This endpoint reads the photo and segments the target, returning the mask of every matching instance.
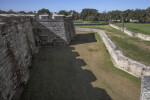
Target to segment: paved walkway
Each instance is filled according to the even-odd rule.
[[[113,100],[111,99],[118,100],[138,100],[140,96],[140,85],[135,83],[127,78],[119,74],[112,68],[108,69],[110,68],[108,67],[113,65],[109,65],[110,60],[109,58],[107,63],[105,56],[108,56],[103,44],[102,43],[98,43],[95,38],[94,33],[88,33],[80,32],[77,36],[76,38],[69,47],[46,47],[41,48],[37,58],[35,60],[32,67],[29,81],[25,88],[20,100]]]

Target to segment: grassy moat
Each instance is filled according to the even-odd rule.
[[[137,78],[129,74],[114,67],[107,51],[101,39],[98,34],[93,33],[89,32],[77,32],[77,36],[72,42],[69,47],[42,47],[39,51],[38,57],[35,60],[32,66],[30,73],[30,78],[21,96],[20,100],[139,100],[140,96],[140,79]]]
[[[96,26],[79,26],[82,28],[90,28],[101,29],[105,31],[109,38],[113,41],[120,51],[122,51],[124,55],[130,58],[142,63],[146,65],[150,65],[150,42],[148,41],[141,40],[140,38],[128,36],[128,35],[124,33],[119,30],[115,29],[108,25],[98,25]]]
[[[149,31],[150,24],[144,23],[126,23],[124,24],[127,29],[133,32],[137,33],[141,33],[146,35],[150,35],[150,29]],[[112,23],[120,27],[122,27],[122,23]]]

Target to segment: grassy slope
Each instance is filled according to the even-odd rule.
[[[150,35],[150,24],[134,23],[125,23],[125,27],[129,30],[136,33],[142,33],[148,35]],[[118,26],[122,27],[122,23],[112,23]]]
[[[138,84],[140,85],[141,83],[141,81],[137,78],[119,69],[115,67],[114,66],[107,51],[104,44],[101,39],[99,35],[97,34],[95,34],[95,36],[98,42],[99,47],[103,52],[105,56],[104,59],[105,63],[107,66],[105,67],[108,67],[110,69],[114,70],[114,71],[122,76],[123,76]]]
[[[117,48],[118,46],[120,50],[123,51],[124,55],[130,58],[145,64],[148,65],[150,65],[150,42],[141,40],[141,39],[133,37],[131,37],[118,30],[115,29],[107,25],[103,26],[105,25],[101,26],[81,26],[79,27],[92,28],[101,29],[109,31],[110,32],[106,32],[110,38],[117,46]]]
[[[108,23],[104,21],[88,21],[78,20],[74,20],[74,24],[97,24]]]

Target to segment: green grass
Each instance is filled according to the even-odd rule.
[[[108,25],[103,25],[99,26],[79,26],[82,28],[92,28],[106,30],[112,33],[107,33],[107,34],[110,38],[123,53],[126,56],[130,58],[140,62],[147,65],[150,65],[150,50],[145,47],[149,47],[148,46],[150,47],[150,42],[146,41],[142,41],[141,39],[135,37],[131,37],[127,35],[120,31],[113,28]],[[136,45],[132,43],[137,43],[137,45]],[[115,36],[117,35],[121,37],[119,37]],[[143,44],[147,46],[142,46]]]
[[[141,84],[141,80],[123,71],[115,67],[114,66],[107,51],[104,44],[103,43],[99,35],[97,34],[95,34],[96,40],[98,41],[99,45],[100,48],[104,50],[103,51],[105,56],[104,60],[105,58],[105,64],[108,66],[105,66],[109,68],[107,69],[111,69],[114,70],[114,71],[122,76],[127,78],[136,83],[140,85]],[[112,68],[112,66],[113,66],[113,67]]]
[[[101,21],[88,21],[78,20],[74,20],[74,24],[98,24],[107,23],[109,22]]]
[[[142,23],[125,23],[125,27],[129,30],[136,33],[142,33],[148,35],[150,35],[150,24]],[[112,23],[120,27],[122,27],[122,23]]]

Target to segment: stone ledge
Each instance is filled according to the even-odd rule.
[[[124,30],[120,27],[117,26],[113,24],[109,24],[110,26],[118,30],[122,31],[128,35],[133,37],[137,37],[143,40],[150,41],[150,35],[145,35],[141,33],[135,33],[130,31],[125,28]]]

